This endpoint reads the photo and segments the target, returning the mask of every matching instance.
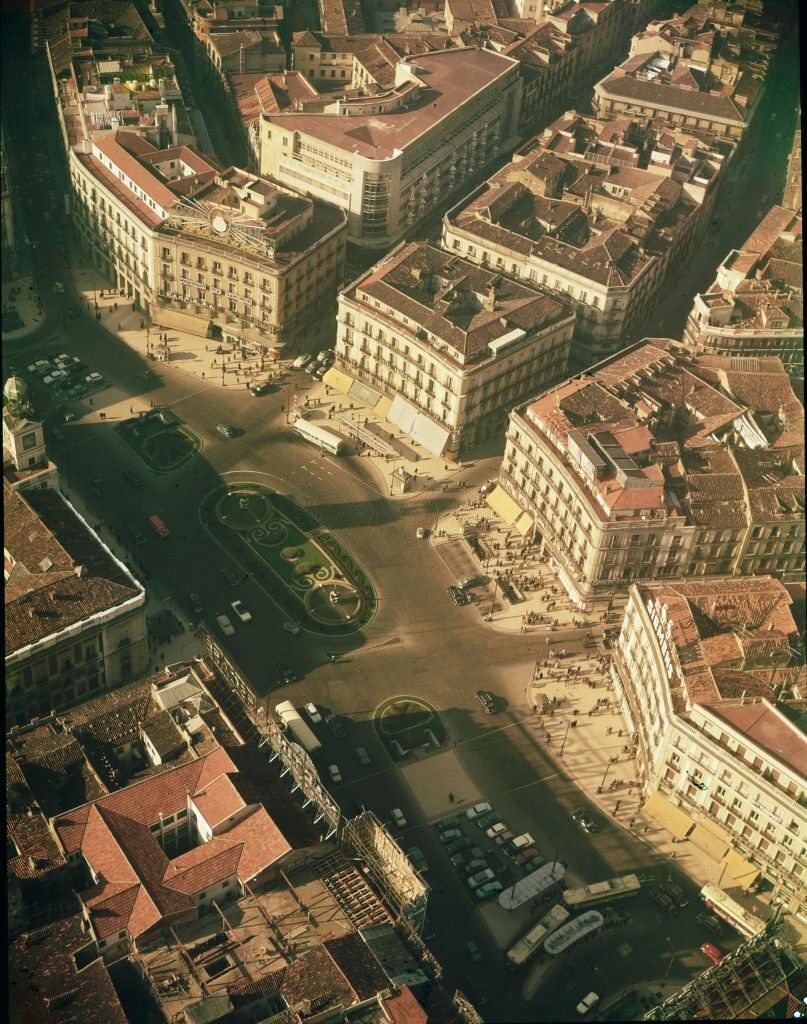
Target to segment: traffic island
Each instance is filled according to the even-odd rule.
[[[200,516],[203,525],[273,599],[290,619],[311,631],[327,636],[344,636],[361,629],[371,620],[376,608],[376,596],[369,579],[337,539],[287,496],[277,494],[257,482],[246,481],[211,492],[201,503]]]
[[[152,471],[159,473],[171,472],[193,457],[201,448],[201,440],[170,410],[156,410],[124,421],[115,428],[120,436]]]

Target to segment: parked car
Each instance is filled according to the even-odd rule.
[[[43,377],[43,383],[48,386],[54,386],[63,380],[67,380],[67,375],[65,371],[57,369],[55,369]]]
[[[470,846],[470,840],[463,836],[453,840],[446,844],[446,850],[450,857],[460,851],[465,849]]]
[[[412,847],[407,851],[407,855],[416,870],[421,874],[425,874],[428,870],[428,863],[422,851],[417,847]]]
[[[403,829],[407,824],[407,820],[400,808],[391,808],[390,814],[395,825]]]
[[[328,770],[332,783],[339,783],[342,781],[342,777],[341,772],[337,764],[332,764],[328,766]]]
[[[305,365],[304,370],[306,374],[312,375],[318,371],[320,364],[315,361],[310,361]]]
[[[234,636],[235,630],[229,618],[223,614],[217,614],[216,620],[222,632],[226,636]]]
[[[230,606],[241,622],[246,623],[252,621],[252,615],[243,605],[242,601],[239,599],[232,602]]]
[[[254,385],[249,388],[250,395],[254,397],[259,397],[271,392],[272,388],[271,382],[265,382],[260,384]]]
[[[346,734],[345,728],[341,720],[336,716],[332,715],[327,718],[327,724],[336,739],[344,739]]]
[[[309,702],[304,705],[304,709],[313,724],[319,724],[323,721],[322,716],[318,710],[315,703]]]
[[[524,833],[517,836],[510,842],[509,847],[512,852],[516,853],[533,845],[534,840],[529,833]]]
[[[699,924],[716,936],[721,936],[724,932],[724,927],[720,918],[713,914],[705,912],[697,915],[696,919]]]
[[[224,437],[230,439],[236,437],[236,431],[234,427],[226,423],[218,423],[216,426],[216,431]]]
[[[700,945],[700,951],[712,961],[715,965],[719,964],[723,957],[722,953],[716,946],[709,942],[706,942]]]
[[[463,818],[459,815],[455,815],[442,819],[436,823],[437,827],[440,831],[444,831],[448,829],[454,829],[461,825]]]
[[[51,364],[48,360],[40,359],[27,367],[27,371],[32,374],[44,374],[47,370],[51,368]]]
[[[424,539],[428,536],[428,532],[427,528],[423,527],[418,527],[416,530],[416,539],[420,540]]]
[[[489,867],[487,860],[483,857],[477,856],[470,860],[464,865],[464,869],[467,875],[470,875]],[[472,849],[469,853],[473,853]]]
[[[467,809],[465,813],[467,818],[471,820],[475,820],[485,814],[491,812],[492,808],[488,802],[480,802]]]
[[[301,369],[311,362],[312,356],[304,353],[297,356],[292,363],[292,367],[295,369]]]
[[[494,825],[486,829],[485,835],[491,839],[497,836],[508,830],[506,824],[501,821],[497,821]]]
[[[466,849],[450,857],[452,865],[456,868],[460,868],[467,864],[470,858],[470,850]]]
[[[573,811],[571,817],[583,831],[589,834],[595,833],[599,831],[599,827],[591,816],[583,809],[578,809]]]
[[[675,905],[677,909],[685,909],[689,904],[682,888],[677,884],[669,882],[659,884],[659,888],[666,893]]]
[[[454,603],[459,606],[464,606],[471,602],[470,596],[463,590],[455,586],[448,586],[447,590]]]
[[[491,869],[487,868],[467,878],[467,883],[471,889],[475,889],[482,885],[495,879],[495,874]]]
[[[317,357],[317,361],[321,364],[333,360],[334,354],[332,350],[323,350],[318,353]]]
[[[496,709],[495,699],[490,692],[483,690],[478,690],[476,693],[477,698],[487,713],[493,713]]]
[[[476,898],[480,901],[500,893],[503,889],[502,883],[497,880],[493,880],[478,887],[475,891]]]
[[[198,594],[192,591],[188,596],[190,606],[193,613],[198,614],[203,614],[203,604]]]
[[[91,386],[98,386],[104,383],[104,379],[103,375],[97,372],[91,372],[84,378],[86,383]]]
[[[311,374],[313,380],[318,382],[321,381],[326,371],[326,367],[322,364],[318,364]]]
[[[491,492],[497,486],[496,481],[487,481],[479,487],[478,491],[480,495],[485,496]]]
[[[355,752],[357,759],[362,766],[367,766],[371,763],[371,759],[367,751],[364,747],[356,747]]]
[[[494,841],[498,846],[503,847],[510,841],[513,839],[513,833],[508,829],[504,829],[506,830],[493,837]]]
[[[492,811],[484,815],[475,822],[480,829],[485,830],[499,820],[498,815]]]
[[[466,944],[466,950],[472,962],[476,963],[480,962],[482,957],[478,945],[472,941],[468,941]]]
[[[539,854],[535,847],[529,847],[512,856],[513,863],[520,866],[525,865],[538,858]]]
[[[461,830],[456,828],[451,828],[441,832],[440,839],[442,843],[446,844],[464,836]]]
[[[593,992],[590,992],[577,1004],[576,1009],[581,1016],[587,1014],[599,1001],[599,995]]]
[[[667,893],[659,888],[651,889],[650,894],[651,898],[661,909],[667,913],[675,913],[677,908]]]

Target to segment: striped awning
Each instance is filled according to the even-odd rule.
[[[654,818],[677,839],[684,839],[694,826],[694,822],[682,811],[658,793],[653,793],[644,804],[643,810]]]
[[[496,514],[508,525],[514,524],[522,514],[522,510],[515,501],[498,485],[495,489],[486,496],[486,501],[492,511]]]
[[[322,379],[323,383],[333,388],[338,392],[346,395],[354,383],[352,378],[335,367],[332,367],[327,370]]]

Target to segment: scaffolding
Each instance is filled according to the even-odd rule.
[[[786,993],[788,980],[804,970],[803,960],[788,943],[780,939],[781,919],[778,915],[768,923],[763,931],[746,941],[737,949],[644,1015],[644,1020],[727,1020],[764,1017],[767,1010]]]

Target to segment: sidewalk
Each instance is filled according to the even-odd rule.
[[[34,332],[43,324],[43,315],[40,297],[33,283],[33,278],[28,275],[2,281],[2,337],[4,341],[22,338]]]

